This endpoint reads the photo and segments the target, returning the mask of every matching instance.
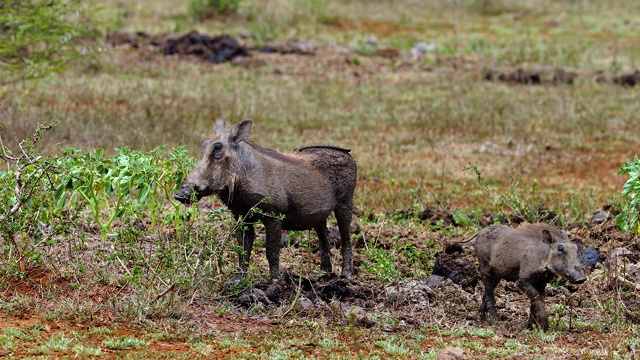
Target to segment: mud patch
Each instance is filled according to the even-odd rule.
[[[526,69],[522,67],[503,67],[501,68],[492,68],[484,69],[482,75],[485,80],[495,82],[501,82],[522,85],[572,85],[582,78],[601,84],[611,83],[627,87],[633,87],[640,82],[640,71],[636,70],[633,72],[619,76],[607,76],[607,74],[601,71],[594,73],[581,73],[572,70],[561,68],[550,69],[545,67],[530,68]]]
[[[433,275],[443,276],[449,279],[455,284],[459,285],[465,290],[473,293],[478,282],[479,274],[476,269],[477,261],[474,253],[470,252],[463,253],[461,247],[459,252],[456,247],[448,247],[446,251],[441,252],[437,255],[433,269]]]

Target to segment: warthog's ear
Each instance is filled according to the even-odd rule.
[[[544,229],[543,231],[542,229],[543,241],[543,242],[549,245],[551,245],[553,242],[553,238],[550,232],[546,229]]]
[[[218,119],[217,120],[214,127],[214,132],[216,135],[220,135],[225,129],[226,127],[226,121],[224,117],[222,117]]]
[[[231,137],[231,142],[236,144],[246,140],[249,138],[250,129],[252,125],[252,120],[244,120],[236,125],[232,130],[230,137]]]

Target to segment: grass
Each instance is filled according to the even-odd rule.
[[[102,147],[109,156],[123,145],[146,152],[160,145],[186,145],[193,157],[218,116],[225,116],[231,124],[249,117],[255,121],[251,136],[262,144],[288,151],[305,144],[328,143],[351,148],[360,169],[355,201],[363,242],[361,277],[378,277],[379,284],[427,276],[444,239],[463,238],[478,227],[469,215],[509,213],[511,208],[485,191],[466,167],[474,163],[493,192],[515,196],[528,206],[543,204],[559,213],[563,223],[589,222],[591,213],[609,203],[617,205],[624,178],[615,174],[637,151],[640,140],[637,130],[640,96],[638,89],[594,82],[596,70],[614,76],[637,68],[640,5],[635,1],[457,1],[453,2],[379,1],[243,1],[236,14],[196,23],[188,16],[188,3],[95,1],[105,9],[99,14],[102,30],[161,32],[197,30],[213,33],[249,31],[252,43],[293,37],[354,50],[344,57],[316,56],[311,66],[303,56],[285,64],[274,62],[250,68],[151,55],[143,51],[105,48],[91,64],[83,63],[67,72],[21,87],[0,89],[0,94],[13,91],[9,101],[0,104],[3,141],[13,149],[38,121],[58,119],[59,124],[40,146],[55,155],[72,146],[86,151]],[[332,317],[331,307],[318,319],[289,316],[262,327],[261,317],[277,318],[285,309],[240,309],[220,290],[235,261],[230,237],[221,238],[228,217],[213,218],[209,225],[188,224],[202,246],[186,245],[165,227],[142,237],[118,223],[120,237],[92,243],[95,229],[81,217],[69,226],[62,246],[41,246],[50,250],[39,262],[56,266],[54,274],[73,280],[69,293],[37,283],[28,294],[0,295],[3,317],[39,313],[47,325],[0,325],[0,347],[16,356],[86,357],[125,356],[144,358],[162,353],[184,358],[221,355],[238,358],[343,358],[362,357],[432,359],[446,346],[461,346],[470,357],[535,358],[553,350],[584,358],[637,357],[637,325],[628,324],[613,303],[583,307],[607,313],[606,321],[576,320],[569,335],[565,305],[549,305],[553,333],[524,332],[513,337],[493,328],[451,324],[387,333],[380,326],[348,332],[343,317]],[[575,85],[522,86],[482,80],[484,67],[566,68],[580,74]],[[419,40],[437,47],[416,65],[405,59],[383,60],[361,45],[373,35],[379,40],[378,50],[392,46],[405,53]],[[423,223],[416,216],[427,207],[448,210],[462,226]],[[252,279],[261,279],[265,271],[263,248],[258,246],[250,270]],[[316,237],[302,232],[294,234],[291,241],[311,253]],[[300,273],[319,271],[317,266],[297,257],[290,261]],[[184,269],[172,271],[160,261],[179,258],[186,258]],[[201,323],[195,309],[220,318],[222,325]],[[257,322],[233,328],[235,320],[249,317]],[[163,244],[163,253],[147,253],[149,244]],[[195,262],[197,248],[211,256]],[[58,322],[78,326],[72,329],[52,327]],[[394,322],[398,314],[384,314],[379,317]],[[511,177],[521,178],[510,195]],[[195,272],[198,266],[218,271]],[[175,289],[158,298],[174,283]],[[114,253],[126,260],[121,265]]]

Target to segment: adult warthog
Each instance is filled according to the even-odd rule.
[[[266,232],[266,252],[271,278],[280,276],[279,262],[281,230],[302,230],[315,229],[320,242],[320,263],[322,271],[331,272],[332,268],[326,222],[331,212],[335,213],[341,238],[342,276],[350,277],[353,273],[350,227],[353,208],[353,197],[357,175],[357,166],[348,149],[328,146],[311,146],[299,148],[292,154],[286,154],[258,145],[249,138],[252,121],[246,120],[239,123],[231,129],[227,128],[225,119],[221,118],[216,121],[213,137],[202,142],[200,158],[195,167],[174,197],[185,204],[212,194],[217,195],[228,207],[235,216],[244,220],[244,226],[237,232],[237,241],[245,253],[238,257],[241,277],[246,274],[255,236],[254,223],[259,220],[264,224]]]

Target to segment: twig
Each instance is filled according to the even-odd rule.
[[[122,267],[129,276],[132,276],[131,272],[128,269],[124,263],[121,259],[117,254],[115,248],[113,244],[111,244],[111,248],[116,258],[119,262]]]
[[[297,302],[299,298],[301,292],[301,288],[302,276],[299,276],[299,281],[295,297],[292,302],[291,306],[279,317],[282,318],[283,318],[293,309]]]
[[[175,283],[172,283],[167,289],[157,296],[153,302],[155,303],[156,302],[161,298],[171,291],[175,288]]]
[[[9,91],[9,94],[6,99],[1,99],[0,102],[7,102],[10,98],[12,94],[12,90],[10,93]]]

